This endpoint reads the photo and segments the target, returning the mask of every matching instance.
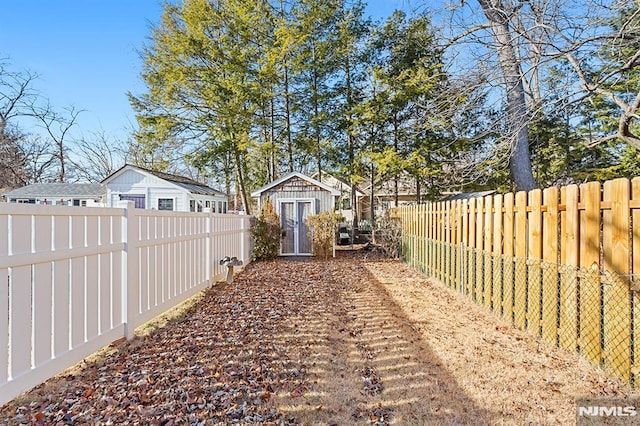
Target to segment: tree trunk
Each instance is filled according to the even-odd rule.
[[[394,149],[397,155],[399,153],[398,127],[398,122],[397,113],[394,113],[393,126]],[[394,207],[399,207],[399,183],[398,185],[399,174],[396,172],[394,176]]]
[[[275,139],[275,101],[274,97],[271,97],[270,106],[270,117],[271,121],[270,138],[270,173],[269,180],[271,181],[275,180],[277,176],[276,167],[275,150],[276,152]]]
[[[289,80],[289,73],[288,66],[285,61],[284,72],[284,85],[285,107],[286,132],[287,140],[287,147],[289,163],[289,172],[294,172],[293,146],[291,130],[290,105]],[[286,56],[285,59],[286,62]]]
[[[238,191],[240,194],[244,212],[248,215],[251,214],[250,207],[247,196],[244,175],[242,167],[243,162],[240,150],[234,150],[235,164],[237,176],[238,184]]]
[[[538,187],[533,176],[529,150],[528,129],[528,110],[526,102],[521,70],[521,65],[517,55],[508,21],[508,14],[500,0],[478,0],[491,26],[496,44],[499,62],[504,79],[507,96],[507,116],[509,129],[511,133],[510,142],[510,152],[509,163],[511,176],[518,190],[528,190]]]

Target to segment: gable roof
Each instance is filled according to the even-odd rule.
[[[46,197],[57,198],[67,198],[71,197],[90,198],[99,198],[106,194],[106,189],[103,184],[89,183],[36,183],[9,191],[3,194],[4,197],[21,198]]]
[[[251,197],[259,197],[264,192],[273,188],[294,177],[304,180],[309,183],[313,185],[317,186],[324,190],[328,191],[334,196],[339,196],[341,195],[340,191],[328,185],[310,177],[298,172],[292,172],[277,179],[257,190],[251,193]]]
[[[228,196],[223,192],[215,189],[189,178],[183,176],[157,171],[138,166],[136,165],[126,164],[102,180],[103,184],[110,180],[117,175],[122,173],[126,169],[133,169],[156,177],[165,181],[169,182],[182,188],[193,194],[206,195],[215,195]]]
[[[344,180],[338,178],[332,174],[325,171],[323,171],[321,181],[326,184],[342,192],[351,192],[352,186]],[[362,197],[366,195],[359,189],[357,185],[355,185],[356,197]],[[312,177],[317,180],[317,171]]]

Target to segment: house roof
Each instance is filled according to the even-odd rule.
[[[350,192],[352,187],[349,183],[325,171],[323,171],[321,181],[326,184],[330,186],[343,192]],[[361,197],[365,196],[366,194],[359,190],[358,186],[355,186],[356,196]],[[317,173],[316,172],[312,178],[317,179]]]
[[[450,201],[468,199],[483,197],[497,193],[495,190],[489,190],[487,191],[473,192],[465,193],[451,194],[444,197],[438,201]]]
[[[310,177],[298,172],[292,172],[288,174],[281,177],[277,179],[257,190],[251,193],[251,197],[259,197],[264,192],[273,188],[294,177],[296,177],[306,181],[311,184],[320,187],[320,188],[329,192],[334,196],[340,196],[340,191],[328,185]]]
[[[206,195],[215,195],[228,196],[223,192],[215,189],[189,178],[183,176],[157,171],[134,165],[126,164],[125,165],[105,178],[101,183],[105,183],[126,169],[134,169],[149,174],[178,186],[193,194]]]
[[[37,183],[3,193],[4,197],[21,198],[49,197],[54,198],[67,198],[71,197],[88,198],[97,198],[106,194],[106,189],[103,184],[95,183]]]

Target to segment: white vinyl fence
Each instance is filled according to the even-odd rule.
[[[72,207],[0,203],[0,404],[37,385],[98,350],[123,337],[132,338],[136,327],[170,309],[208,286],[226,272],[226,267],[219,265],[219,260],[226,256],[235,256],[246,264],[250,261],[250,216],[172,212],[136,209],[130,201],[125,208]]]

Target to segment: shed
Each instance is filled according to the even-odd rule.
[[[258,199],[259,209],[268,197],[279,215],[284,237],[281,242],[280,254],[285,256],[290,255],[313,255],[312,243],[306,223],[306,217],[326,211],[331,212],[335,210],[336,198],[340,196],[340,191],[324,183],[298,172],[292,172],[253,192],[251,196]]]
[[[107,190],[107,206],[112,207],[117,206],[119,200],[134,201],[135,207],[149,209],[198,212],[209,211],[216,213],[227,213],[228,205],[228,196],[224,193],[187,177],[156,171],[132,165],[126,164],[102,181]]]

